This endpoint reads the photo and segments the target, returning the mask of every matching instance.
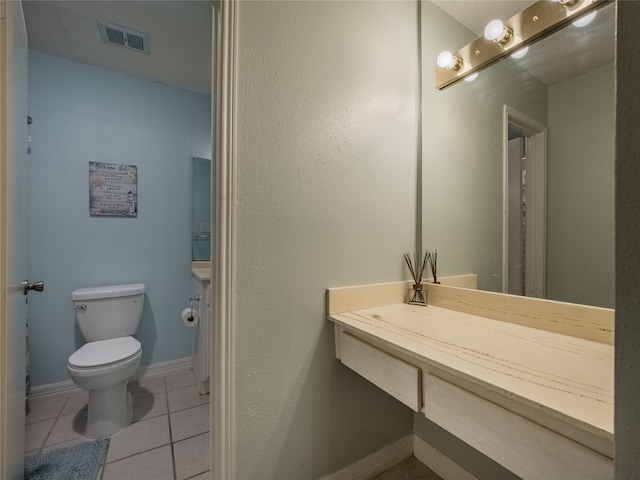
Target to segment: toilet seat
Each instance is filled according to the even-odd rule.
[[[69,357],[69,366],[75,369],[90,369],[109,365],[126,361],[134,357],[140,353],[141,349],[141,343],[132,336],[124,337],[86,343]]]

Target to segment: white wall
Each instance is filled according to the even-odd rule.
[[[242,479],[311,479],[339,469],[412,432],[412,412],[335,360],[333,326],[326,320],[325,291],[327,287],[399,280],[406,277],[401,255],[414,249],[416,207],[418,54],[416,1],[328,2],[255,2],[239,2],[237,247],[236,390],[237,478]]]

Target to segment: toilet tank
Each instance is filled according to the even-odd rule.
[[[84,338],[88,342],[128,336],[132,336],[137,331],[141,318],[144,300],[145,285],[141,283],[76,289],[71,293],[77,324]]]

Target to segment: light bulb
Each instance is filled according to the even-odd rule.
[[[592,11],[592,12],[584,16],[573,22],[573,25],[577,27],[582,27],[586,26],[592,22],[595,18],[597,13],[597,11]]]
[[[478,72],[476,72],[464,78],[465,81],[470,82],[471,82],[478,78]]]
[[[450,65],[453,59],[453,56],[451,52],[447,51],[443,51],[438,55],[437,60],[437,65],[441,68],[450,68]]]
[[[525,47],[518,50],[512,54],[511,55],[512,58],[518,59],[524,57],[527,53],[530,47],[526,46]]]
[[[499,20],[493,20],[486,25],[484,32],[484,37],[488,40],[493,41],[499,43],[503,43],[509,40],[512,34],[511,30],[505,26],[503,22]]]
[[[461,64],[461,60],[448,51],[443,51],[438,55],[437,60],[437,65],[441,68],[447,69],[452,70],[450,69],[456,70],[460,68]]]

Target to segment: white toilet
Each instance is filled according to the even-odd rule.
[[[109,436],[130,424],[132,415],[132,400],[127,388],[128,381],[138,368],[142,354],[140,342],[131,336],[137,331],[141,318],[144,300],[145,285],[141,283],[78,289],[72,292],[73,306],[79,328],[87,343],[69,357],[68,370],[72,379],[77,386],[89,392],[88,412],[86,436],[90,438],[100,438]]]

